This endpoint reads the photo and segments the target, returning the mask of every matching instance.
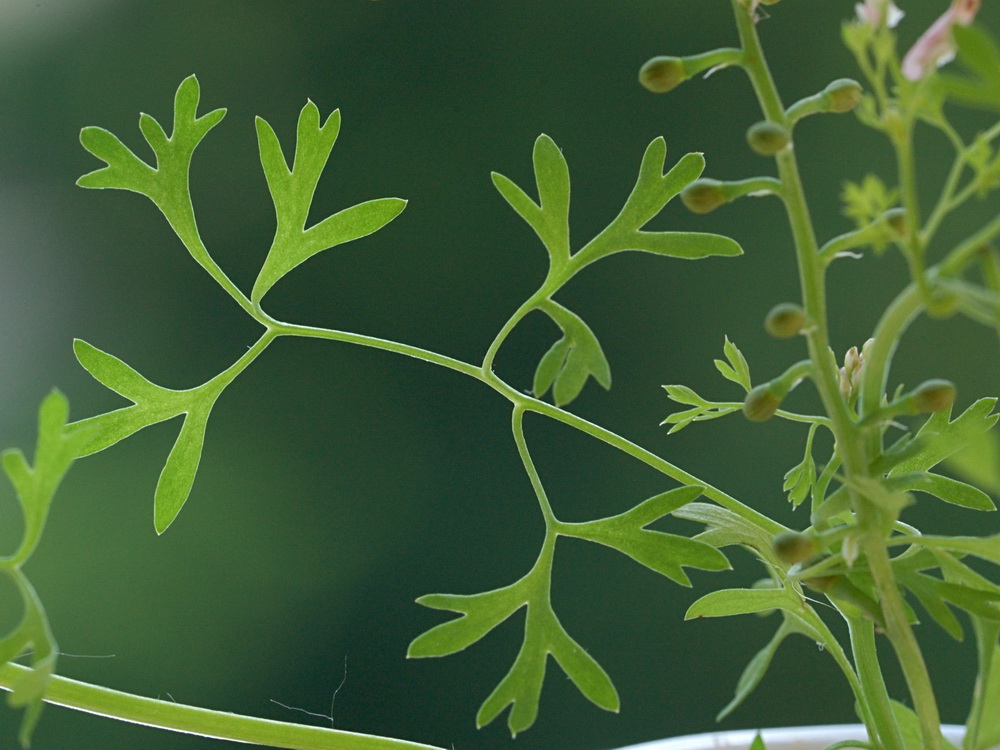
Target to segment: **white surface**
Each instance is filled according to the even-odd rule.
[[[867,733],[863,725],[829,725],[823,726],[790,727],[760,730],[767,750],[821,750],[831,744],[845,740],[867,740]],[[617,749],[625,750],[745,750],[752,742],[759,730],[734,730],[730,731],[691,735],[643,743]],[[964,733],[964,727],[956,725],[942,725],[944,737],[953,744],[959,746]]]

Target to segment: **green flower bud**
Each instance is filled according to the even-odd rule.
[[[764,156],[770,156],[776,154],[788,145],[791,139],[790,133],[783,125],[770,121],[762,121],[751,126],[747,132],[747,140],[751,148],[757,153]]]
[[[641,68],[639,74],[639,83],[653,93],[665,93],[670,91],[686,80],[688,76],[681,58],[666,56],[659,56],[649,59]]]
[[[729,201],[720,181],[708,178],[703,178],[694,181],[682,190],[681,195],[682,202],[690,211],[701,214],[710,212]]]
[[[855,109],[862,99],[862,88],[859,83],[851,79],[843,78],[832,82],[824,89],[829,105],[829,112],[836,113],[846,113]]]
[[[770,419],[780,406],[781,399],[772,392],[770,384],[768,383],[753,388],[746,396],[742,410],[745,417],[752,421],[761,422]]]
[[[817,542],[814,538],[801,532],[787,531],[776,535],[772,541],[772,548],[779,559],[788,564],[793,564],[802,562],[816,555],[819,549]]]
[[[791,338],[800,332],[805,322],[806,317],[803,309],[798,305],[791,303],[780,303],[771,309],[764,322],[764,327],[769,334],[777,338]]]
[[[954,402],[957,390],[952,382],[941,379],[932,379],[926,381],[917,387],[910,395],[911,402],[918,413],[938,412],[950,408]]]

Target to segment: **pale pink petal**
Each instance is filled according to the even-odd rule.
[[[943,65],[954,57],[954,42],[951,30],[956,23],[963,26],[971,24],[980,7],[980,0],[954,0],[950,8],[931,25],[905,55],[902,64],[903,75],[910,80],[920,80],[935,66]]]

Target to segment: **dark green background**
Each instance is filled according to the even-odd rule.
[[[742,134],[759,116],[743,74],[729,70],[656,98],[634,82],[639,65],[653,54],[691,54],[736,42],[728,3],[721,0],[494,0],[54,2],[0,1],[0,443],[31,446],[37,402],[54,385],[69,395],[75,419],[122,405],[76,365],[69,343],[77,336],[121,357],[156,382],[179,388],[199,384],[238,358],[259,332],[187,255],[152,204],[134,193],[83,191],[73,181],[99,165],[76,140],[83,125],[102,125],[147,157],[136,123],[140,110],[169,122],[174,90],[193,71],[202,84],[202,111],[227,106],[230,112],[196,152],[192,185],[204,240],[227,273],[248,291],[269,245],[274,217],[257,157],[253,115],[271,121],[287,149],[305,98],[343,113],[343,129],[314,203],[314,218],[384,195],[411,199],[405,214],[376,235],[314,258],[274,288],[265,307],[280,318],[385,336],[477,362],[503,322],[543,279],[545,254],[530,231],[493,190],[488,172],[499,170],[532,191],[530,148],[540,131],[552,136],[568,158],[574,182],[572,228],[577,248],[618,213],[648,141],[665,135],[670,163],[687,151],[705,151],[709,176],[739,178],[772,172],[772,162],[749,153]],[[510,438],[508,403],[473,380],[412,360],[342,344],[280,340],[228,390],[215,408],[194,493],[174,526],[160,539],[153,532],[151,494],[179,424],[158,425],[75,467],[57,498],[44,541],[28,568],[65,653],[115,658],[61,658],[61,674],[147,695],[279,719],[314,721],[271,700],[325,714],[346,671],[333,711],[337,727],[468,749],[508,747],[504,718],[477,732],[474,711],[510,666],[520,639],[521,614],[463,654],[441,660],[405,661],[407,642],[444,617],[412,603],[424,592],[470,593],[510,583],[529,569],[541,538],[541,519]],[[802,343],[767,340],[760,322],[772,304],[798,296],[790,242],[777,201],[751,199],[703,217],[671,204],[653,227],[729,232],[746,247],[745,257],[691,262],[623,254],[587,270],[559,295],[600,337],[616,380],[609,394],[590,384],[571,409],[629,437],[789,524],[801,525],[781,498],[781,476],[800,456],[801,427],[729,418],[669,436],[657,425],[672,409],[660,385],[683,382],[722,400],[739,396],[712,366],[726,334],[744,350],[758,379],[770,378],[803,354]],[[568,630],[611,673],[623,700],[619,717],[596,710],[551,663],[537,725],[515,741],[520,749],[597,750],[662,736],[709,730],[744,665],[776,625],[762,618],[682,623],[683,610],[697,596],[607,550],[566,542],[557,556],[553,601]],[[576,521],[618,512],[671,485],[646,468],[561,427],[533,417],[527,435],[558,515]],[[786,104],[856,72],[838,37],[854,3],[843,0],[785,0],[760,25]],[[796,145],[822,240],[850,228],[836,201],[842,183],[871,170],[893,179],[883,142],[848,116],[811,118],[797,130]],[[828,658],[803,639],[792,639],[757,694],[724,727],[852,721],[851,699]],[[911,385],[929,376],[958,381],[961,405],[998,390],[996,335],[966,322],[920,321],[904,341],[894,375]],[[884,304],[906,279],[901,259],[892,255],[837,264],[831,273],[832,338],[839,353],[866,340]],[[35,748],[222,748],[221,744],[48,708],[36,735]],[[961,721],[967,700],[971,643],[957,649],[925,625],[945,720]],[[497,371],[522,389],[557,331],[539,315],[524,322],[501,353]],[[931,134],[919,142],[925,205],[948,162],[945,142]],[[918,507],[909,518],[933,520],[932,530],[996,531],[996,520]],[[761,571],[736,553],[737,573],[693,576],[700,589],[750,583]],[[899,33],[908,44],[946,4],[915,1]],[[1,541],[14,544],[21,523],[9,489],[0,493]],[[997,205],[993,198],[947,226],[936,254]],[[0,745],[12,748],[19,714],[0,712]],[[3,626],[13,623],[13,595],[4,587]],[[1000,14],[987,3],[983,25],[1000,28]]]

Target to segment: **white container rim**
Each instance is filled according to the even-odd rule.
[[[747,750],[759,731],[768,750],[820,750],[834,743],[846,740],[866,740],[868,735],[864,725],[858,724],[787,727],[756,730],[749,729],[714,732],[671,738],[622,747],[617,750]],[[946,740],[959,747],[966,728],[960,725],[942,725],[942,732]]]

